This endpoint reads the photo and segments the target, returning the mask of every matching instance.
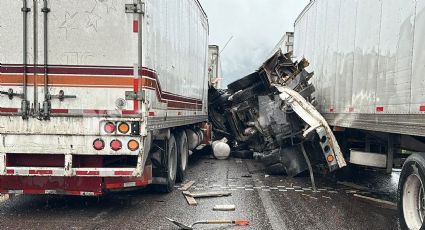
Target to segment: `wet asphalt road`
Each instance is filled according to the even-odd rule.
[[[189,206],[179,190],[169,194],[156,194],[148,190],[117,193],[111,194],[101,198],[56,196],[19,196],[0,204],[0,229],[178,229],[166,221],[164,217],[169,217],[188,224],[197,220],[212,219],[247,219],[252,223],[247,227],[221,226],[199,226],[195,229],[382,229],[398,229],[398,222],[395,210],[382,208],[354,197],[352,193],[362,193],[367,196],[374,195],[347,187],[319,178],[317,182],[319,189],[316,193],[311,190],[308,178],[288,178],[281,176],[268,176],[263,173],[261,164],[253,160],[230,159],[225,161],[213,160],[209,155],[203,155],[191,159],[191,165],[186,179],[196,181],[195,186],[191,188],[191,192],[206,191],[229,191],[233,193],[231,197],[197,199],[198,206]],[[211,209],[218,204],[236,204],[236,211],[230,212],[216,212]],[[376,172],[370,174],[366,173],[365,178],[375,178]],[[386,192],[386,197],[393,198],[393,192]],[[371,182],[366,182],[365,186],[377,186]]]

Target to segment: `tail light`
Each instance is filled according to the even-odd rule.
[[[102,139],[98,138],[100,139],[96,139],[93,143],[93,148],[97,150],[103,150],[105,146],[105,143]]]
[[[120,123],[118,127],[118,131],[123,134],[127,134],[129,132],[130,128],[128,124],[124,122]]]
[[[122,142],[118,140],[112,140],[110,144],[111,149],[115,151],[117,151],[121,149],[122,149]]]
[[[128,149],[132,151],[135,151],[139,149],[139,142],[135,140],[130,140],[127,145]]]
[[[116,129],[116,125],[115,124],[111,122],[107,122],[104,127],[105,132],[108,133],[114,133]]]
[[[334,161],[334,159],[333,155],[328,155],[327,157],[327,161],[330,163]]]

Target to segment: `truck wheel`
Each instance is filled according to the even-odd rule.
[[[177,147],[175,138],[173,134],[172,134],[167,142],[166,154],[165,154],[167,158],[164,163],[166,164],[164,168],[166,169],[166,175],[167,175],[165,184],[163,184],[155,186],[155,190],[159,192],[165,193],[169,193],[173,191],[176,180],[177,170]]]
[[[177,176],[176,178],[178,182],[183,182],[185,177],[185,174],[188,164],[189,153],[188,144],[186,132],[183,130],[179,130],[175,132],[176,143],[177,145]]]
[[[425,212],[425,197],[424,193],[425,171],[425,154],[412,154],[406,161],[403,166],[400,177],[399,181],[398,192],[398,207],[399,217],[401,229],[423,229],[425,226],[424,222]]]

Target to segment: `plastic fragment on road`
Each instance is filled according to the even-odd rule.
[[[215,205],[213,208],[214,211],[235,211],[236,207],[235,205]]]

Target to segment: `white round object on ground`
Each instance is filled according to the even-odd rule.
[[[224,160],[228,158],[230,155],[230,146],[226,143],[222,141],[214,141],[212,145],[213,153],[215,157],[216,158],[220,160]]]

